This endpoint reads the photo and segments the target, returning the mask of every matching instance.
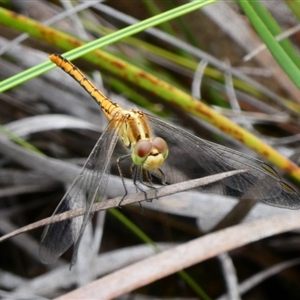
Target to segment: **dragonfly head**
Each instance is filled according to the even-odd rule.
[[[131,155],[133,163],[138,166],[142,166],[145,170],[152,171],[159,169],[159,168],[168,156],[168,146],[164,139],[159,137],[155,137],[152,141],[146,140],[141,140],[136,143],[133,147],[132,151],[132,155]]]

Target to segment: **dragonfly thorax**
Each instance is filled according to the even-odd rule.
[[[132,109],[134,110],[123,110],[118,112],[115,118],[122,118],[123,120],[119,133],[119,136],[124,145],[131,150],[131,157],[133,162],[136,166],[140,166],[144,169],[150,171],[154,171],[158,170],[168,156],[168,146],[166,142],[162,138],[158,137],[152,138],[151,129],[148,122],[146,115],[141,111]]]
[[[152,171],[158,170],[168,156],[168,147],[167,143],[163,139],[159,137],[155,137],[152,141],[148,140],[139,140],[137,143],[133,145],[132,149],[132,153],[131,155],[133,163],[138,166],[142,166],[145,170]]]
[[[143,112],[136,110],[122,110],[117,113],[114,118],[122,119],[122,124],[120,128],[119,135],[120,139],[127,148],[131,149],[133,145],[137,143],[140,140],[150,140],[151,130],[145,116]]]

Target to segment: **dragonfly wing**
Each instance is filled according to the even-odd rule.
[[[60,256],[75,242],[74,255],[71,262],[74,263],[80,240],[86,225],[92,216],[91,211],[92,204],[96,201],[102,201],[106,188],[109,171],[110,160],[118,139],[118,132],[121,124],[120,120],[113,119],[107,127],[97,142],[87,160],[80,173],[74,181],[64,196],[52,216],[74,209],[85,207],[86,209],[84,215],[50,224],[45,228],[42,237],[40,247],[40,260],[45,263],[50,263]]]
[[[167,182],[174,183],[186,180],[233,170],[242,169],[248,170],[248,172],[241,174],[222,180],[222,189],[220,190],[218,185],[207,186],[205,190],[217,192],[227,195],[247,199],[253,199],[260,200],[270,205],[287,208],[295,209],[300,207],[300,199],[298,194],[289,186],[282,181],[275,170],[260,160],[223,146],[199,138],[178,127],[167,123],[147,114],[147,118],[156,135],[165,139],[169,147],[169,155],[166,161],[162,167],[162,170],[166,176]]]

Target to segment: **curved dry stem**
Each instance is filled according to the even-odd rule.
[[[281,215],[265,219],[238,225],[216,232],[209,234],[163,252],[127,267],[120,270],[60,297],[55,300],[68,299],[110,299],[124,294],[193,265],[213,257],[221,253],[232,250],[252,242],[277,234],[295,229],[300,227],[300,212],[296,212],[288,217]]]

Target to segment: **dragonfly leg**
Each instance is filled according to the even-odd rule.
[[[120,201],[118,205],[119,208],[121,208],[121,204],[122,202],[128,194],[128,192],[123,175],[122,170],[120,164],[120,162],[126,159],[130,158],[130,154],[122,156],[117,159],[117,166],[120,177],[125,191],[125,193]]]
[[[145,200],[151,202],[152,200],[153,199],[148,199],[146,190],[141,186],[145,186],[151,189],[155,189],[155,199],[157,199],[156,193],[156,189],[157,190],[153,184],[153,176],[154,176],[158,179],[159,179],[162,185],[167,185],[165,176],[161,169],[156,170],[154,171],[150,171],[146,170],[141,166],[133,165],[132,170],[133,179],[133,183],[135,187],[137,192],[139,191],[144,193],[145,196]],[[128,193],[123,175],[121,165],[120,165],[122,161],[131,157],[131,155],[130,154],[119,157],[117,160],[117,166],[122,182],[125,192],[125,193],[121,200],[119,204],[119,208],[120,207],[122,202],[127,195]]]
[[[168,185],[166,181],[166,179],[165,175],[161,169],[159,169],[154,172],[147,172],[149,173],[148,176],[149,176],[151,181],[152,187],[153,188],[155,189],[155,198],[153,198],[158,200],[157,193],[157,189],[153,186],[152,182],[153,184],[152,177],[154,176],[158,179],[159,179],[161,184],[164,186]]]
[[[165,186],[166,184],[167,186],[166,177],[162,170],[160,169],[159,169],[155,171],[155,174],[154,172],[151,174],[158,178],[161,182],[161,184]]]
[[[138,181],[142,184],[149,187],[149,186],[144,183],[143,178],[143,171],[141,167],[139,166],[133,166],[133,182],[136,188],[137,192],[139,191],[143,192],[145,196],[145,200],[148,201],[147,194],[144,188],[143,188],[136,182]]]

